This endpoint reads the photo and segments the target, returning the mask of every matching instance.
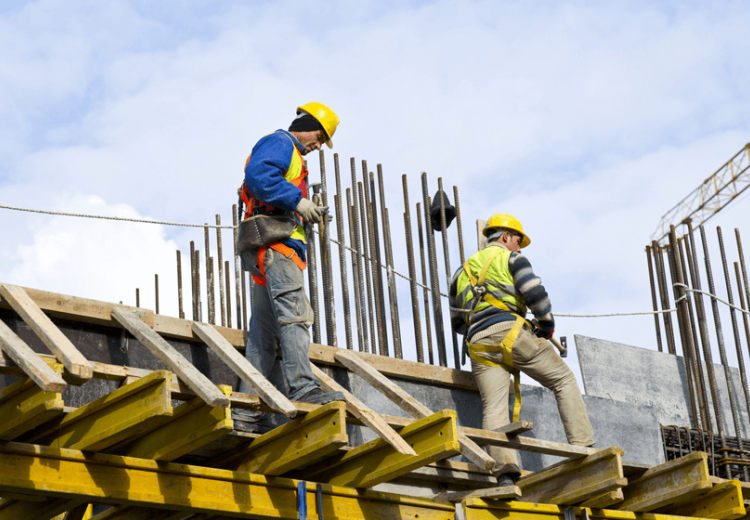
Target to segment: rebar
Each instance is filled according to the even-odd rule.
[[[389,356],[389,350],[384,301],[384,284],[381,259],[380,236],[378,225],[374,175],[367,173],[367,163],[363,159],[362,163],[364,180],[364,192],[366,203],[367,217],[370,246],[370,255],[373,265],[373,290],[375,295],[376,317],[379,345],[379,354],[383,356]]]
[[[330,222],[326,213],[323,217],[319,226],[321,231],[320,236],[320,246],[321,268],[323,283],[323,292],[324,302],[327,344],[333,346],[338,346],[337,342],[335,308],[330,239]],[[321,182],[321,194],[323,206],[328,207],[328,194],[324,153],[322,149],[319,152],[319,158]]]
[[[227,289],[230,287],[231,280],[230,277],[230,268],[229,261],[225,261],[225,270],[224,268],[225,276],[225,283],[227,288],[226,297],[226,310],[227,314],[225,327],[226,326],[231,328],[231,291]]]
[[[234,255],[235,277],[235,297],[236,305],[237,329],[242,329],[243,327],[242,323],[243,319],[242,315],[241,290],[241,282],[240,278],[241,274],[241,262],[238,249],[238,234],[239,210],[238,205],[234,204],[232,208],[233,222],[234,227],[233,232]]]
[[[402,177],[404,200],[404,222],[408,265],[412,311],[413,311],[413,325],[415,337],[416,353],[418,362],[423,363],[424,361],[420,311],[419,306],[419,298],[416,280],[417,276],[415,267],[414,250],[408,190],[407,176],[404,174]]]
[[[183,292],[182,281],[181,258],[181,253],[178,249],[176,252],[177,260],[177,271],[178,293],[178,315],[180,319],[185,319],[185,315],[183,309]]]
[[[363,308],[364,304],[361,294],[360,283],[361,277],[359,261],[359,251],[356,244],[355,236],[356,224],[354,220],[355,209],[351,202],[351,189],[347,187],[346,194],[350,241],[353,251],[351,255],[353,284],[354,288],[354,306],[356,318],[357,330],[358,348],[360,352],[367,352],[366,337],[367,331],[364,320]]]
[[[136,288],[136,307],[139,308],[140,308],[140,301],[139,288]]]
[[[694,382],[696,383],[696,390],[699,401],[700,421],[696,420],[696,424],[701,428],[710,427],[709,408],[703,368],[700,357],[699,342],[696,325],[696,320],[693,309],[692,293],[685,290],[685,298],[687,303],[688,315],[688,319],[692,341],[692,356],[691,363],[693,366]],[[690,256],[683,252],[683,246],[686,242],[685,237],[680,237],[677,242],[681,268],[683,275],[683,283],[690,287],[689,273],[686,267],[685,258]]]
[[[700,356],[701,349],[696,342],[696,359],[702,384],[704,407],[703,428],[707,430],[713,430],[711,413],[713,398],[713,391],[710,386],[710,380],[707,376],[709,370],[707,366],[704,374]],[[710,349],[710,342],[708,336],[707,327],[705,327],[705,312],[702,300],[698,298],[698,294],[695,294],[695,305],[696,319],[698,323],[698,331],[700,335],[700,342],[705,352],[705,348]],[[699,268],[697,262],[697,258],[693,254],[694,250],[690,241],[693,239],[692,235],[685,235],[686,239],[686,255],[688,262],[688,266],[690,273],[690,283],[693,289],[699,289],[696,285],[696,278],[700,276]],[[709,402],[709,395],[711,395],[711,402]],[[708,388],[705,386],[708,379]]]
[[[446,276],[446,287],[450,288],[451,279],[452,273],[450,267],[449,245],[447,233],[447,223],[445,211],[445,195],[443,191],[442,177],[438,177],[438,187],[440,198],[439,204],[440,208],[441,232],[444,260],[444,265]],[[458,370],[461,367],[459,353],[457,336],[451,320],[450,323],[451,329],[452,343],[454,358],[454,365]]]
[[[342,203],[342,196],[340,178],[340,170],[338,154],[334,153],[334,164],[336,191],[334,199],[337,233],[340,246],[338,247],[342,290],[342,303],[345,321],[345,334],[346,348],[352,351],[353,347],[349,292],[348,277],[345,246],[345,234]],[[353,242],[350,246],[354,247]]]
[[[742,283],[739,264],[734,261],[734,265],[738,288],[738,292],[740,301],[740,307],[743,311],[747,309],[745,302],[745,299],[742,288]],[[742,315],[746,339],[747,344],[750,345],[750,320],[746,313],[741,313]],[[747,378],[742,380],[742,381],[746,402],[747,410],[750,411],[750,390],[748,386]]]
[[[220,303],[220,308],[221,326],[229,326],[226,316],[225,291],[225,286],[224,267],[222,243],[221,228],[219,227],[221,224],[220,214],[215,215],[216,220],[216,224],[218,264],[219,291]]]
[[[717,335],[721,338],[719,342],[722,361],[726,378],[731,409],[735,431],[738,441],[739,449],[743,451],[742,433],[741,424],[739,418],[739,408],[737,399],[734,389],[731,373],[723,343],[723,338],[721,326],[719,319],[718,302],[712,297]],[[722,233],[721,228],[717,225],[717,231],[721,260],[726,283],[728,300],[729,304],[734,306],[734,301]],[[738,361],[741,377],[744,383],[747,381],[739,334],[739,330],[734,308],[730,306],[730,315],[738,358]],[[711,294],[716,294],[713,285],[713,278],[710,276],[708,277]],[[745,478],[748,479],[747,467],[744,467]],[[708,255],[706,259],[708,264]]]
[[[678,325],[683,352],[683,358],[687,382],[692,417],[696,426],[701,426],[698,417],[699,404],[695,387],[698,383],[693,379],[697,377],[695,368],[692,362],[693,358],[692,336],[690,335],[687,311],[687,304],[684,298],[686,292],[683,287],[684,280],[680,262],[678,257],[679,253],[674,226],[671,226],[669,237],[669,248],[670,270],[673,281],[674,299],[677,304],[677,311]]]
[[[245,271],[240,271],[241,288],[242,296],[242,330],[246,332],[248,331],[249,322],[248,317],[247,294],[246,276]],[[252,281],[249,285],[251,292],[252,290]],[[252,292],[251,294],[251,306],[252,304]]]
[[[367,257],[372,258],[370,248],[370,244],[368,238],[366,211],[364,207],[366,203],[363,192],[363,185],[360,181],[357,185],[359,196],[360,206],[359,208],[361,228],[361,232],[363,261],[367,293],[367,304],[368,318],[367,322],[369,326],[371,343],[371,354],[378,354],[377,339],[376,340],[374,313],[375,298],[372,286],[373,282],[370,268],[371,264]]]
[[[670,309],[669,304],[666,280],[664,272],[662,249],[655,240],[652,243],[652,252],[654,255],[654,260],[661,302],[662,306],[662,310]],[[667,341],[668,353],[675,354],[675,346],[674,337],[670,314],[668,313],[663,313],[664,324]]]
[[[421,203],[417,203],[416,208],[418,235],[420,254],[422,281],[423,289],[423,297],[425,312],[425,324],[428,356],[430,365],[434,365],[434,359],[431,329],[430,307],[429,302],[429,292],[427,288],[428,284],[425,256],[423,232],[422,220]]]
[[[159,314],[159,287],[158,274],[155,274],[155,314]]]
[[[195,246],[194,241],[190,241],[190,246],[191,287],[192,313],[192,321],[198,321],[198,292],[196,289],[196,278],[195,255]]]
[[[310,303],[313,311],[314,319],[312,326],[312,331],[313,343],[321,344],[320,316],[318,302],[318,296],[317,267],[315,238],[312,223],[306,223],[305,227],[307,254],[309,297]]]
[[[394,356],[401,359],[403,358],[397,293],[395,281],[394,265],[389,215],[385,197],[382,168],[382,164],[378,164],[377,167],[379,191],[381,208],[381,213],[385,251],[390,310],[391,323],[393,336]]]
[[[655,311],[654,314],[655,327],[658,351],[663,352],[660,326],[658,310],[658,306],[656,294],[656,289],[654,281],[653,268],[653,264],[651,256],[651,247],[646,245],[646,252],[648,264],[650,286],[651,290],[653,310]]]
[[[749,308],[750,306],[750,284],[748,281],[748,277],[745,263],[744,252],[742,245],[739,229],[735,227],[735,233],[738,251],[739,261],[745,292],[745,297]],[[750,336],[749,334],[747,344],[749,355],[750,353]],[[747,314],[742,315],[747,319]],[[750,406],[748,409],[748,413],[750,413]]]
[[[212,258],[210,255],[209,230],[207,222],[204,226],[205,250],[206,267],[207,289],[208,321],[209,324],[215,325],[215,298],[213,272]]]
[[[447,360],[442,309],[442,303],[440,299],[440,291],[434,235],[432,227],[430,214],[431,202],[428,192],[427,176],[424,171],[422,174],[422,182],[423,194],[426,237],[428,248],[428,252],[430,267],[430,275],[435,326],[438,354],[440,366],[447,367]]]
[[[358,291],[357,302],[358,312],[361,316],[361,326],[360,331],[362,338],[361,349],[365,352],[375,353],[374,347],[370,350],[369,343],[367,317],[367,308],[365,300],[365,273],[363,270],[363,259],[362,255],[365,249],[361,244],[360,237],[359,207],[357,201],[358,187],[356,177],[356,165],[355,158],[350,158],[350,165],[352,186],[347,192],[347,203],[351,207],[350,226],[350,234],[353,236],[352,247],[358,253],[352,254],[353,262],[357,262],[355,270],[357,277],[354,284],[358,285]],[[351,196],[351,202],[348,200]]]
[[[195,274],[195,287],[197,316],[196,318],[198,322],[203,322],[202,315],[202,302],[200,294],[200,251],[195,249],[194,253],[195,259],[194,258]]]
[[[461,264],[463,265],[465,262],[464,246],[463,241],[462,224],[458,190],[457,186],[453,186],[455,206],[457,225],[458,241]]]

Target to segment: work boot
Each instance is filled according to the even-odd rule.
[[[345,401],[344,393],[338,391],[332,392],[324,392],[319,388],[315,388],[297,399],[297,401],[321,405],[336,401]]]
[[[248,433],[260,433],[260,424],[261,420],[265,414],[262,412],[246,412],[244,413],[232,411],[233,430]]]
[[[510,486],[515,486],[520,477],[520,474],[512,473],[505,473],[497,476],[497,487]]]

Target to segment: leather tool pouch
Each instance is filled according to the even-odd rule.
[[[289,238],[292,234],[296,225],[295,219],[290,216],[280,216],[256,215],[243,220],[240,224],[238,232],[238,250],[240,254],[250,251],[252,249],[271,244]]]

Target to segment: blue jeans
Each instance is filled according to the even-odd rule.
[[[309,329],[313,322],[313,313],[304,289],[304,277],[302,271],[291,259],[268,247],[265,258],[265,268],[266,286],[256,284],[252,285],[252,301],[251,316],[245,354],[246,359],[260,372],[268,378],[274,365],[278,344],[281,349],[283,373],[289,386],[289,399],[295,400],[321,385],[319,380],[313,375],[308,355],[310,338]],[[247,268],[252,275],[261,276],[256,249],[243,254],[243,267]],[[243,393],[254,393],[249,386],[243,380],[238,390]],[[246,415],[255,415],[247,411]],[[245,410],[237,410],[242,414]]]

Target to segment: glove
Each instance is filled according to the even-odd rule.
[[[305,198],[302,198],[296,207],[296,211],[304,220],[313,224],[319,223],[322,219],[323,209],[315,204],[311,201]]]
[[[536,329],[538,330],[534,331],[536,336],[543,339],[548,340],[552,338],[554,333],[554,329],[550,331],[549,331],[542,329]]]

